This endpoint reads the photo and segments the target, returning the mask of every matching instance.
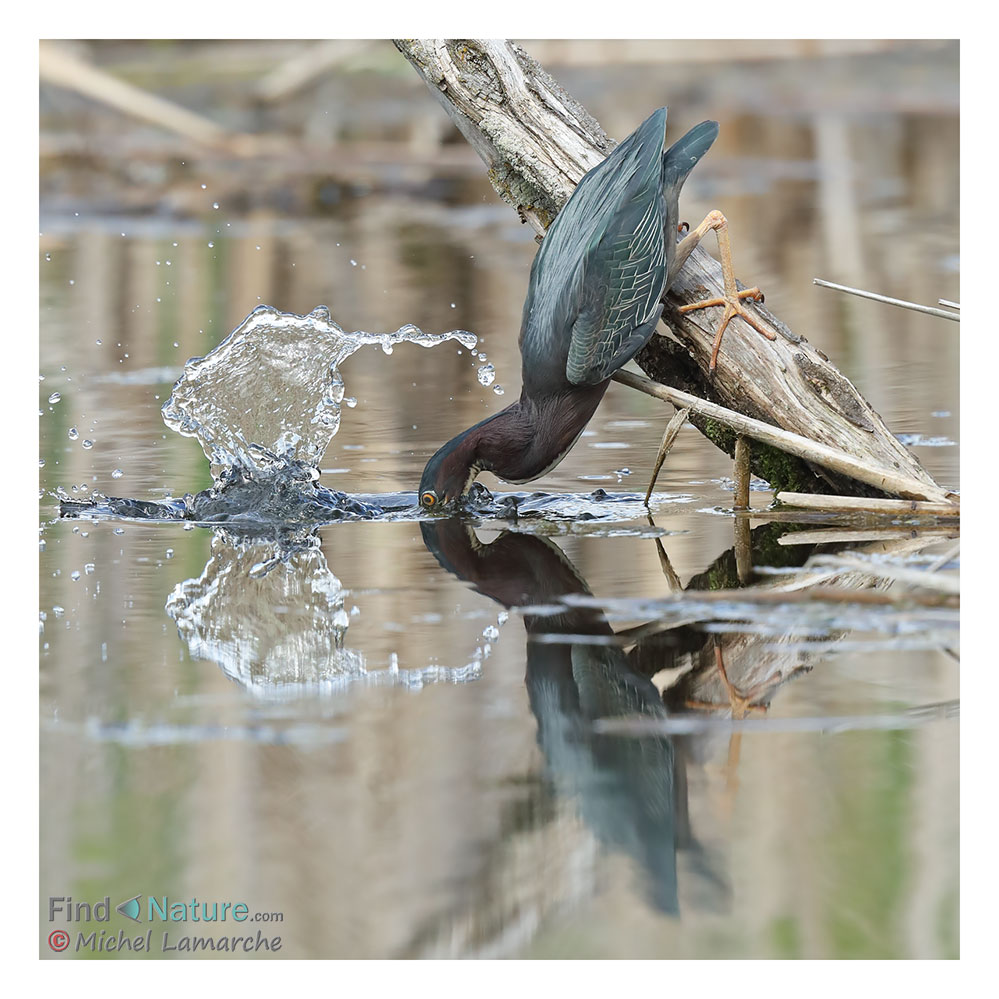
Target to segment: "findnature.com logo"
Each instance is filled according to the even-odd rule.
[[[56,953],[87,951],[93,953],[133,952],[188,953],[212,951],[224,954],[238,954],[279,951],[282,943],[280,936],[268,936],[259,928],[252,934],[234,932],[208,933],[226,924],[283,922],[283,912],[251,912],[248,903],[218,900],[206,901],[194,897],[189,901],[173,901],[167,896],[144,896],[139,894],[118,903],[113,911],[133,923],[150,924],[148,929],[131,934],[122,928],[116,932],[108,927],[91,927],[91,923],[108,924],[112,918],[111,900],[109,896],[98,902],[74,902],[72,897],[53,896],[48,899],[48,921],[84,925],[71,931],[61,928],[52,929],[47,938],[49,950]],[[193,931],[202,929],[187,924],[207,924],[201,933]],[[160,924],[170,924],[170,929],[161,929]],[[232,930],[243,930],[242,926],[232,925]]]

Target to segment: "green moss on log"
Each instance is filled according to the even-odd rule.
[[[750,466],[753,474],[769,483],[774,492],[786,491],[803,492],[823,491],[824,484],[817,478],[804,461],[775,447],[750,439]],[[698,421],[695,417],[692,421],[716,447],[733,457],[737,434],[727,425],[709,418]]]

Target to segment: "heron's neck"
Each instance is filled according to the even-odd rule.
[[[507,481],[518,483],[536,479],[556,466],[571,448],[592,416],[607,387],[608,381],[594,386],[580,387],[568,393],[538,398],[522,396],[518,401],[471,430],[466,441],[469,448],[470,465],[478,470],[488,470]]]

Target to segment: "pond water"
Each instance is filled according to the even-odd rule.
[[[191,169],[174,182],[192,209],[134,212],[51,180],[42,199],[40,413],[41,896],[117,903],[131,898],[244,902],[256,919],[213,929],[281,937],[280,957],[956,957],[958,950],[958,643],[955,614],[940,608],[732,603],[676,602],[677,592],[738,587],[730,462],[687,426],[662,470],[650,520],[640,501],[670,408],[614,384],[573,452],[534,488],[563,499],[521,520],[421,521],[411,502],[425,461],[442,442],[518,396],[520,376],[516,337],[535,242],[472,166],[430,185],[337,179],[338,199],[322,216],[226,204],[224,170]],[[768,307],[840,365],[942,486],[959,489],[958,326],[811,286],[815,275],[926,303],[959,299],[957,106],[734,109],[727,119],[706,91],[685,104],[677,130],[707,115],[720,119],[722,139],[689,179],[680,208],[693,223],[715,206],[730,218],[737,273],[766,289]],[[210,487],[209,464],[197,443],[166,428],[160,411],[189,356],[204,355],[260,304],[303,315],[323,304],[346,330],[473,331],[478,345],[364,347],[341,365],[346,405],[320,468],[327,489],[382,499],[400,515],[331,523],[292,538],[245,537],[216,527],[112,517],[60,519],[57,493],[84,502],[92,492],[157,502]],[[754,583],[844,581],[843,545],[792,544],[788,530],[754,519]],[[955,567],[953,531],[896,529],[861,543],[851,557],[891,567]],[[164,929],[180,938],[204,927],[148,921],[112,916],[108,933],[153,931],[154,958]],[[653,84],[624,75],[606,102],[654,107]],[[655,723],[643,734],[599,722],[626,715]],[[606,115],[580,84],[576,90],[612,132],[623,115]],[[864,74],[842,72],[847,94],[875,86]],[[931,72],[956,81],[956,60],[937,55]],[[760,483],[751,504],[762,511],[772,496]],[[513,488],[482,476],[496,495]],[[54,924],[41,915],[42,947]],[[871,79],[894,72],[872,63]]]

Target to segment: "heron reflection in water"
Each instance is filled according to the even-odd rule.
[[[684,768],[676,740],[667,737],[625,738],[596,734],[591,722],[604,717],[644,714],[659,718],[667,715],[659,691],[648,677],[635,669],[625,648],[613,641],[614,631],[600,610],[563,605],[554,614],[551,607],[568,594],[591,595],[587,585],[561,550],[545,537],[507,531],[489,545],[480,542],[471,527],[455,518],[421,522],[424,543],[443,568],[505,607],[520,607],[527,634],[526,686],[549,776],[560,793],[576,797],[582,819],[603,844],[631,856],[640,867],[644,892],[653,906],[664,913],[678,913],[677,849],[688,848],[711,882],[718,884],[689,829]],[[686,636],[692,648],[703,644],[705,636],[692,631]],[[677,645],[678,655],[687,649]]]

